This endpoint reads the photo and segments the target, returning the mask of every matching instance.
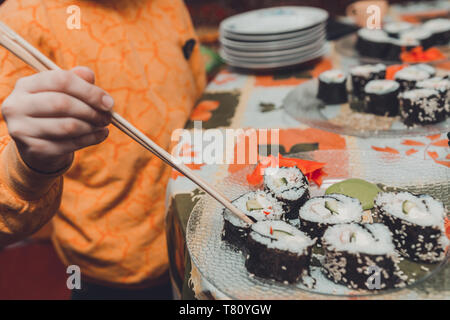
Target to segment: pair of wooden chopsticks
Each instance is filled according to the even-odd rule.
[[[186,166],[178,161],[171,155],[118,114],[112,110],[112,124],[127,135],[175,169],[184,175],[200,187],[223,205],[239,218],[247,223],[252,224],[252,220],[236,207],[223,195]],[[57,70],[61,69],[52,61],[25,40],[0,21],[0,44],[27,64],[39,72],[50,70]]]

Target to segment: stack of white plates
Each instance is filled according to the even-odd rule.
[[[326,22],[329,14],[324,10],[312,7],[290,7],[278,7],[256,10],[236,15],[223,20],[220,26],[221,57],[231,66],[249,69],[267,69],[285,67],[302,63],[321,57],[325,53],[326,33]]]

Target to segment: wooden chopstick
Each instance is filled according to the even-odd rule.
[[[223,205],[235,215],[248,224],[252,224],[254,222],[239,209],[232,204],[227,198],[196,174],[189,168],[183,164],[140,131],[117,113],[112,110],[112,124],[155,155],[185,176],[200,187],[211,196]],[[29,43],[0,21],[0,44],[5,48],[34,69],[40,72],[50,70],[59,70],[61,68]]]

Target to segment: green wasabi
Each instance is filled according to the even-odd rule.
[[[361,179],[352,178],[334,184],[329,187],[325,192],[325,194],[342,194],[351,197],[356,198],[360,201],[364,211],[365,210],[372,209],[374,206],[374,199],[378,193],[382,191],[378,186],[374,184]]]

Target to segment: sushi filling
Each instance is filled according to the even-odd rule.
[[[359,200],[340,194],[331,194],[325,196],[312,198],[306,202],[304,206],[300,209],[299,216],[301,222],[299,228],[313,238],[321,238],[326,228],[331,225],[338,224],[355,222],[359,222],[362,220],[363,210]]]
[[[312,248],[315,242],[306,235],[294,227],[282,221],[261,221],[252,225],[247,241],[247,253],[245,265],[248,271],[252,274],[263,278],[267,278],[290,283],[296,282],[304,276],[308,275]]]
[[[323,271],[334,282],[345,285],[352,289],[383,289],[403,285],[401,279],[397,276],[398,270],[397,264],[398,259],[389,229],[381,223],[360,225],[352,222],[352,224],[342,224],[333,226],[327,229],[323,237],[323,244],[325,252],[325,261]],[[378,275],[380,280],[379,288],[371,280],[372,275]]]
[[[276,220],[281,219],[283,212],[281,205],[277,201],[277,200],[270,195],[262,191],[248,192],[232,202],[235,206],[241,210],[253,221],[272,220]],[[222,238],[231,244],[236,246],[242,249],[249,231],[250,226],[230,212],[228,209],[224,209],[223,213],[224,221],[224,226],[222,234]]]
[[[377,213],[385,224],[389,227],[393,235],[394,244],[399,252],[404,256],[413,260],[427,262],[431,263],[441,261],[445,256],[445,250],[448,244],[448,240],[445,233],[444,222],[446,214],[443,204],[429,196],[423,195],[417,196],[407,192],[391,193],[380,193],[375,200],[375,206]]]
[[[300,208],[309,198],[309,184],[306,178],[301,171],[301,170],[296,167],[283,167],[279,168],[267,168],[264,172],[264,190],[275,198],[282,206],[284,213],[284,218],[289,220],[298,218],[298,212]]]

